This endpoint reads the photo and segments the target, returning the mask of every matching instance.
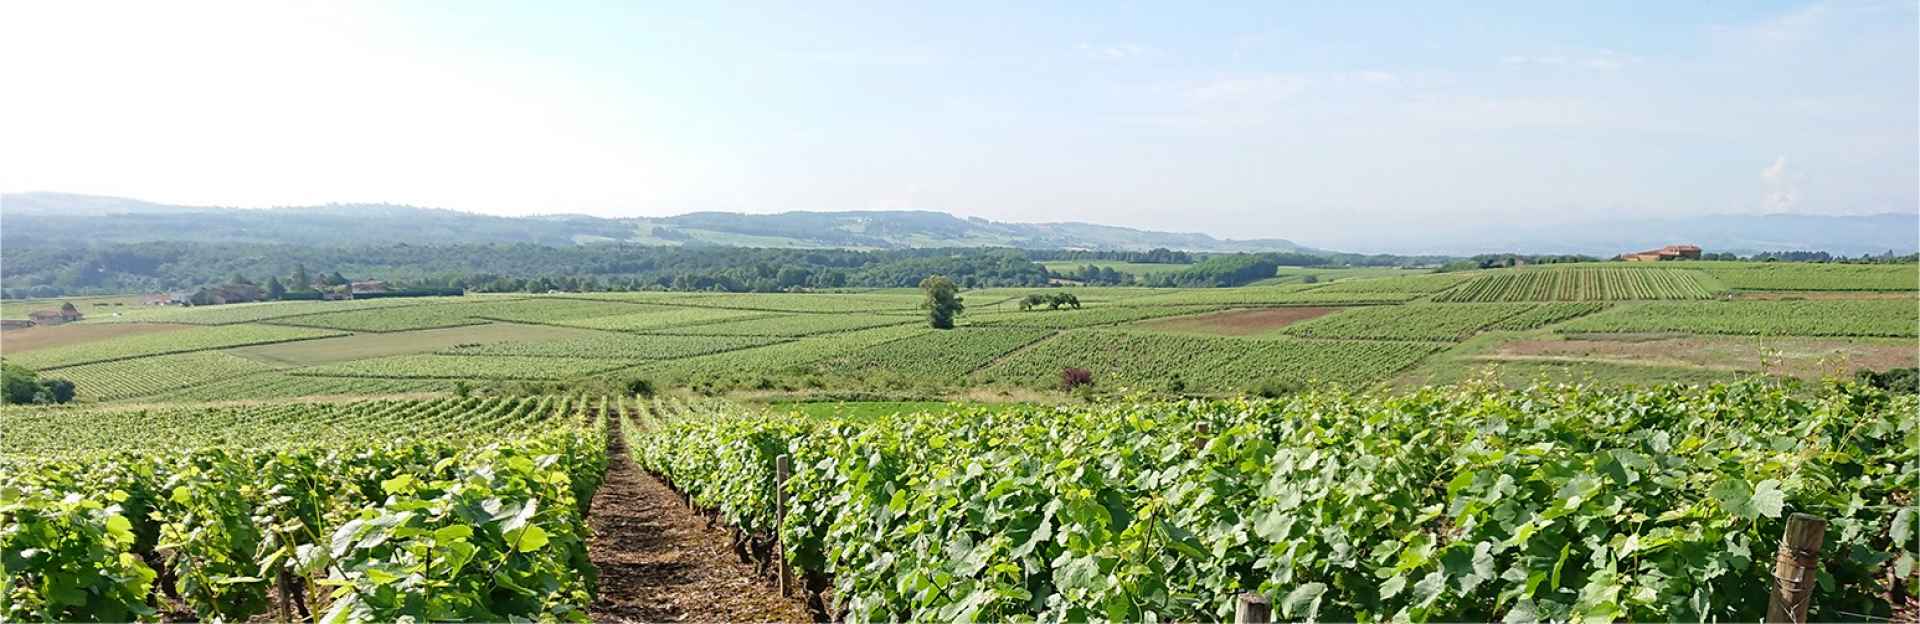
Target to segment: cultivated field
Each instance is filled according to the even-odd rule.
[[[582,621],[614,605],[661,605],[647,589],[699,577],[779,608],[734,619],[799,619],[764,577],[784,561],[814,620],[1225,620],[1241,591],[1266,594],[1280,619],[1451,621],[1535,620],[1753,621],[1765,610],[1772,553],[1789,513],[1828,518],[1815,619],[1893,618],[1889,582],[1914,584],[1913,508],[1920,398],[1855,384],[1774,383],[1754,375],[1815,380],[1920,365],[1920,291],[1898,289],[1915,266],[1783,268],[1749,263],[1670,263],[1661,266],[1579,265],[1446,273],[1368,272],[1331,280],[1217,289],[1090,288],[969,290],[956,329],[931,329],[912,289],[849,293],[582,293],[146,308],[0,334],[5,361],[75,382],[77,405],[0,408],[0,543],[9,555],[0,620]],[[1018,299],[1062,291],[1081,304],[1019,310]],[[791,477],[776,490],[778,456],[788,455]]]
[[[102,401],[282,397],[452,391],[455,382],[563,382],[580,378],[644,378],[666,387],[704,391],[879,391],[912,397],[962,396],[972,389],[1045,390],[1057,385],[1062,367],[1087,368],[1096,388],[1226,394],[1318,380],[1352,386],[1404,383],[1407,378],[1461,379],[1466,368],[1542,366],[1544,362],[1481,357],[1479,343],[1579,334],[1690,336],[1737,351],[1755,337],[1915,337],[1920,321],[1920,290],[1898,290],[1920,272],[1912,265],[1812,265],[1781,263],[1682,262],[1553,265],[1451,273],[1355,269],[1325,281],[1214,289],[1107,288],[1035,289],[1007,288],[967,291],[959,331],[928,331],[915,289],[848,293],[746,294],[655,292],[506,295],[242,304],[188,308],[141,306],[63,326],[8,330],[0,339],[8,362],[91,382],[80,386],[82,399]],[[1675,379],[1671,371],[1652,370],[1640,381],[1614,361],[1597,356],[1588,362],[1608,384]],[[1081,305],[1020,311],[1016,302],[1031,293],[1072,292]],[[1870,366],[1864,356],[1840,351],[1838,371]],[[1755,363],[1722,364],[1698,370],[1765,372]],[[1557,356],[1554,370],[1580,370],[1581,358]],[[1801,366],[1787,374],[1813,377]]]

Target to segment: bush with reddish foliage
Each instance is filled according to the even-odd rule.
[[[1065,368],[1062,372],[1061,381],[1063,390],[1070,392],[1082,386],[1091,387],[1094,382],[1091,372],[1081,368]]]

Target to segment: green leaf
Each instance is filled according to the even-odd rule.
[[[507,536],[508,542],[514,545],[515,550],[522,553],[532,552],[545,546],[549,541],[547,533],[538,526],[527,526],[512,533]]]
[[[1437,570],[1428,574],[1414,586],[1412,597],[1415,604],[1423,607],[1431,604],[1444,592],[1446,585],[1446,574]]]
[[[1305,618],[1310,620],[1316,618],[1321,598],[1327,588],[1325,584],[1317,582],[1311,582],[1297,587],[1287,594],[1282,603],[1282,613],[1284,617],[1292,618],[1305,607]]]
[[[1749,503],[1756,514],[1770,518],[1778,518],[1783,510],[1785,493],[1780,489],[1780,484],[1778,480],[1768,479],[1757,484],[1749,501]]]
[[[115,514],[107,517],[105,523],[106,532],[116,541],[126,544],[131,544],[135,541],[135,537],[131,531],[131,522],[123,516]]]
[[[471,526],[465,525],[449,525],[451,526],[442,527],[434,531],[433,534],[435,540],[442,543],[471,538],[474,532]]]

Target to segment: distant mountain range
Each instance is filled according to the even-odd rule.
[[[168,205],[124,198],[39,192],[0,195],[0,245],[85,245],[103,243],[161,241],[282,243],[314,245],[377,243],[438,244],[477,243],[527,243],[564,246],[619,242],[655,246],[726,246],[871,249],[998,246],[1033,249],[1145,250],[1155,248],[1218,252],[1319,251],[1284,239],[1227,240],[1199,233],[1172,233],[1084,223],[1006,223],[926,211],[740,213],[700,212],[661,218],[606,218],[578,215],[503,217],[389,204],[351,204],[253,209]],[[1380,232],[1376,243],[1354,246],[1381,253],[1472,255],[1483,253],[1577,253],[1603,257],[1676,243],[1696,243],[1711,252],[1822,251],[1847,255],[1920,252],[1920,213],[1861,216],[1771,215],[1723,215],[1660,219],[1618,219],[1567,225],[1516,224],[1449,231]]]
[[[997,246],[1036,249],[1146,250],[1159,247],[1192,251],[1303,251],[1299,245],[1282,239],[1229,240],[1196,233],[1171,233],[1084,223],[1009,223],[924,211],[741,213],[701,212],[661,218],[605,218],[577,215],[501,217],[388,204],[345,204],[257,209],[178,206],[122,198],[39,192],[0,195],[0,244],[49,245],[147,241],[246,242],[334,245],[357,243],[451,244],[456,243],[527,243],[565,245],[620,242],[647,245],[705,245],[798,248],[880,249]]]

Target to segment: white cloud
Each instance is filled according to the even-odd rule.
[[[1075,46],[1081,55],[1088,58],[1105,61],[1117,61],[1143,57],[1151,54],[1155,51],[1147,46],[1129,43],[1115,43],[1105,44],[1081,43]]]
[[[1504,65],[1544,67],[1549,68],[1573,68],[1606,71],[1618,70],[1641,62],[1639,57],[1620,53],[1610,49],[1601,49],[1572,54],[1562,53],[1534,54],[1514,54],[1501,57],[1498,61]]]
[[[1763,204],[1764,211],[1769,214],[1792,212],[1799,199],[1798,177],[1794,171],[1790,170],[1787,156],[1781,155],[1761,172],[1765,193]]]

